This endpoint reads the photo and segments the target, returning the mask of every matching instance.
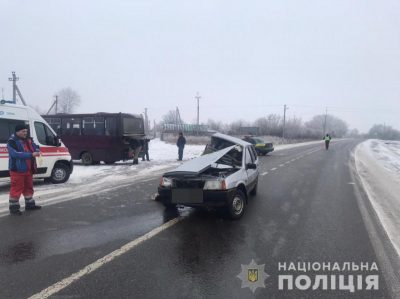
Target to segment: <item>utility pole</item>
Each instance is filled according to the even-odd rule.
[[[54,106],[55,108],[55,114],[57,114],[58,106],[58,95],[55,95],[55,100],[46,114],[48,115],[51,111],[53,108]]]
[[[2,100],[4,100],[4,88],[2,88]]]
[[[16,77],[14,70],[12,73],[12,78],[8,78],[10,79],[8,80],[13,82],[13,103],[16,104],[17,93],[22,103],[26,106],[26,104],[20,91],[16,83],[19,79],[20,78]]]
[[[201,99],[201,95],[200,97],[199,92],[197,92],[195,97],[197,100],[197,124],[199,127],[200,122],[199,124],[199,100]]]
[[[55,114],[59,113],[58,112],[58,95],[55,95]]]
[[[285,103],[284,108],[284,112],[283,127],[282,138],[285,139],[285,133],[286,117],[286,111],[289,109]]]
[[[324,127],[323,132],[324,130],[323,136],[327,135],[326,134],[326,129],[327,119],[328,109],[326,106],[326,110],[324,122]]]
[[[16,104],[16,90],[17,88],[16,81],[20,80],[18,79],[20,78],[16,77],[14,70],[12,73],[12,78],[8,78],[10,79],[8,80],[13,82],[13,103]]]

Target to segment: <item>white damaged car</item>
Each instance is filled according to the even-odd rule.
[[[226,210],[232,219],[238,219],[243,215],[249,196],[256,194],[257,190],[259,172],[258,169],[258,159],[256,151],[253,145],[240,139],[227,135],[218,133],[213,135],[202,156],[198,158],[188,161],[177,168],[163,174],[158,189],[158,195],[157,200],[161,201],[166,207],[172,207],[178,205],[193,207],[221,208]]]

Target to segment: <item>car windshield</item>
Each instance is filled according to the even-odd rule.
[[[218,164],[222,164],[230,166],[235,168],[236,167],[241,167],[242,165],[243,149],[241,146],[237,146],[231,150],[217,161],[216,163]]]

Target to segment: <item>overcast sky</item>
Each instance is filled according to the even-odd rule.
[[[4,88],[5,98],[11,98],[12,88],[8,78],[14,70],[20,78],[19,86],[28,104],[47,110],[56,91],[64,87],[72,87],[82,96],[82,103],[78,112],[117,112],[142,113],[147,106],[151,119],[159,120],[169,110],[179,107],[182,118],[188,123],[196,120],[196,101],[194,97],[197,91],[202,95],[200,121],[206,122],[208,118],[228,122],[238,119],[251,121],[270,113],[283,113],[283,104],[289,105],[288,116],[297,116],[306,121],[316,114],[324,113],[326,105],[329,113],[344,119],[351,127],[366,131],[375,123],[386,123],[400,129],[400,1],[365,0],[303,1],[232,1],[188,1],[162,0],[158,1],[48,0],[0,0],[0,87]]]

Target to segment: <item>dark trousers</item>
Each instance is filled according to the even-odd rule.
[[[149,152],[147,151],[145,151],[142,157],[142,161],[145,161],[145,158],[148,162],[149,160]]]
[[[179,147],[178,150],[178,157],[179,161],[182,161],[183,157],[183,152],[184,148],[183,147]]]
[[[328,150],[330,141],[329,140],[325,140],[325,144],[326,150]]]

